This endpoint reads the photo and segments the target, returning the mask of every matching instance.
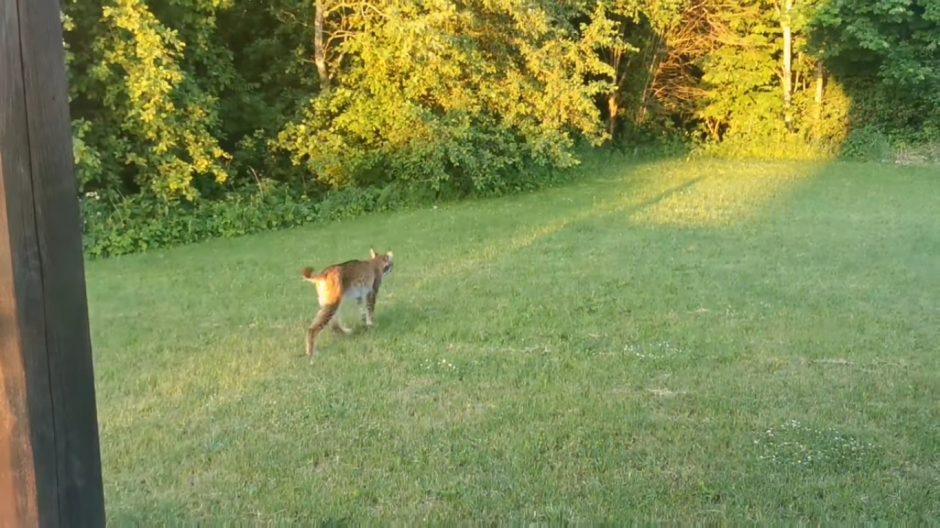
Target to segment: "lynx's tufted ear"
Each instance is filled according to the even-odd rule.
[[[377,256],[376,255],[375,250],[370,248],[370,258],[373,259]]]

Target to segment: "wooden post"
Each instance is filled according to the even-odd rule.
[[[0,0],[0,526],[104,526],[104,508],[92,363],[82,253],[80,221],[74,173],[59,3],[55,0]]]

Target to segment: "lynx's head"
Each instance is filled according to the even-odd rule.
[[[376,253],[374,249],[370,249],[370,258],[376,265],[381,267],[383,276],[391,272],[394,266],[393,261],[393,253],[390,251],[384,254]]]

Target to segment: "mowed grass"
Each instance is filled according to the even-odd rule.
[[[88,263],[87,269],[108,519],[113,525],[199,523],[429,522],[632,521],[711,522],[868,521],[934,524],[940,516],[940,178],[938,169],[878,165],[696,161],[624,162],[615,158],[591,160],[574,183],[531,194],[446,205]],[[376,329],[345,337],[325,333],[313,365],[303,357],[304,331],[316,311],[315,289],[300,279],[299,269],[367,256],[370,247],[395,251],[396,267],[379,296]],[[344,320],[359,324],[353,305]]]

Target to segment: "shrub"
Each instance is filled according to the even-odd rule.
[[[546,174],[529,171],[530,179],[521,178],[513,183],[483,192],[466,192],[451,186],[435,191],[425,186],[394,183],[379,187],[350,187],[314,194],[308,193],[297,187],[271,180],[260,180],[257,185],[232,188],[215,199],[201,198],[195,201],[167,202],[153,195],[103,196],[95,192],[88,192],[81,198],[85,254],[91,258],[113,256],[140,252],[157,248],[198,242],[214,238],[230,238],[263,231],[350,218],[371,212],[384,211],[471,195],[494,195],[535,189],[560,180],[561,173],[557,171]]]
[[[229,238],[267,230],[290,227],[312,222],[333,220],[398,206],[405,202],[405,194],[389,188],[347,189],[315,197],[283,184],[266,181],[261,185],[234,189],[219,199],[169,204],[155,197],[142,195],[106,199],[94,193],[87,193],[82,199],[84,245],[86,254],[92,258],[141,252],[149,249],[196,242],[218,237]]]
[[[865,126],[851,131],[842,147],[841,156],[847,159],[858,160],[883,161],[891,157],[893,150],[888,136],[878,126]]]

